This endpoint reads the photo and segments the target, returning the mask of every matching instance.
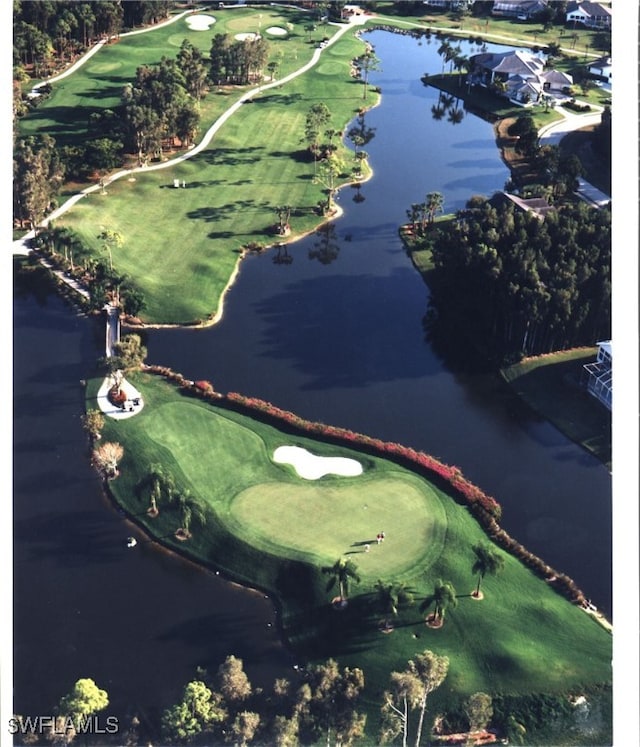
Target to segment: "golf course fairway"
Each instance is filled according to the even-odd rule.
[[[124,450],[117,478],[108,482],[109,493],[137,524],[163,544],[226,576],[270,595],[277,606],[282,637],[302,662],[319,661],[331,656],[346,666],[362,667],[372,709],[393,670],[400,671],[411,657],[428,648],[451,659],[446,684],[433,695],[434,706],[479,691],[495,694],[563,693],[611,683],[611,632],[583,610],[566,599],[519,560],[491,542],[467,506],[418,473],[376,453],[337,445],[244,411],[224,396],[204,398],[159,376],[135,372],[130,379],[145,399],[144,409],[126,421],[107,418],[99,442],[118,442]],[[317,457],[349,459],[362,465],[362,475],[329,474],[317,479],[301,478],[292,464],[275,462],[273,453],[282,446],[296,446]],[[188,540],[174,534],[183,524],[179,499],[170,502],[159,498],[155,517],[149,516],[150,471],[155,463],[174,479],[176,494],[201,507],[202,519],[194,507]],[[404,584],[413,594],[416,603],[399,609],[390,636],[379,631],[385,612],[376,593],[376,581]],[[430,598],[439,579],[453,584],[457,599],[439,630],[424,625]],[[347,606],[335,610],[336,585],[330,589],[326,569],[341,558],[354,561],[360,581],[349,585]],[[473,545],[487,543],[504,561],[502,572],[483,579],[481,600],[471,596],[476,586]],[[99,380],[88,388],[87,408],[94,407]],[[384,531],[384,542],[375,540]]]

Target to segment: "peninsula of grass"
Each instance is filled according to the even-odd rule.
[[[291,240],[310,232],[325,220],[317,205],[326,199],[325,188],[314,180],[314,161],[304,142],[305,118],[313,103],[325,101],[332,115],[327,127],[341,132],[360,110],[377,102],[377,95],[370,91],[364,99],[363,85],[352,76],[352,61],[365,50],[351,29],[333,45],[324,49],[318,64],[296,79],[255,96],[250,105],[243,106],[221,127],[206,150],[170,168],[135,172],[131,178],[121,178],[109,184],[104,195],[97,189],[55,220],[55,226],[74,229],[95,258],[106,258],[97,235],[104,229],[117,231],[123,238],[122,248],[112,253],[114,270],[131,278],[146,299],[141,321],[152,324],[208,322],[220,311],[221,299],[246,245],[271,246],[276,243],[277,205],[291,205]],[[54,86],[53,96],[21,124],[24,134],[35,125],[40,132],[57,131],[66,136],[79,137],[96,100],[114,105],[123,85],[134,78],[136,65],[153,63],[173,48],[177,54],[182,38],[207,40],[200,42],[208,50],[214,33],[248,31],[274,26],[290,28],[289,14],[260,9],[262,16],[237,10],[215,13],[216,23],[209,32],[189,32],[183,18],[168,26],[124,39],[99,51],[83,68]],[[274,52],[285,56],[278,78],[308,62],[319,38],[337,33],[336,27],[319,25],[314,32],[306,31],[309,16],[291,11],[296,21],[287,37],[273,37]],[[249,88],[210,91],[202,105],[202,132]],[[341,143],[338,154],[345,159],[344,183],[350,181],[354,153]],[[79,111],[71,123],[66,120],[74,103]],[[186,188],[174,189],[174,180],[184,183]]]
[[[607,408],[585,390],[581,383],[584,378],[583,364],[595,362],[597,348],[579,348],[525,359],[519,363],[501,370],[502,377],[521,398],[537,413],[555,425],[562,433],[585,449],[611,469],[612,447],[611,414]]]
[[[372,727],[391,671],[403,669],[410,658],[428,648],[451,659],[445,684],[432,697],[432,708],[438,709],[478,691],[516,695],[540,692],[562,694],[611,683],[611,633],[499,546],[493,549],[504,558],[504,571],[483,581],[483,600],[474,600],[473,545],[490,540],[466,506],[420,474],[370,450],[343,447],[243,413],[223,398],[206,400],[146,372],[129,377],[144,398],[144,408],[133,418],[116,421],[107,417],[100,442],[118,442],[124,449],[118,477],[107,484],[111,496],[141,528],[157,541],[234,580],[269,594],[277,605],[283,638],[302,662],[317,662],[332,656],[344,665],[363,668]],[[192,522],[192,538],[182,542],[174,536],[182,520],[176,506],[158,501],[159,515],[150,518],[148,478],[151,465],[159,463],[174,477],[180,493],[187,492],[204,507],[205,523]],[[273,460],[276,448],[295,445],[321,457],[341,457],[357,461],[363,469],[359,476],[329,474],[315,480],[300,477],[292,465]],[[390,635],[379,631],[384,614],[373,589],[377,580],[404,583],[415,592],[416,603],[400,610]],[[335,610],[322,567],[333,565],[340,557],[355,561],[362,581],[351,586],[347,608]],[[457,607],[449,610],[442,629],[427,628],[419,602],[432,593],[438,578],[451,582],[457,591]],[[96,407],[97,380],[88,387],[87,408]],[[375,538],[383,530],[386,536],[380,545]]]

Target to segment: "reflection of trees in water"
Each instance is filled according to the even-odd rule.
[[[447,121],[453,124],[458,124],[464,119],[464,109],[461,105],[461,99],[439,90],[438,102],[431,107],[432,118],[437,121],[442,120],[447,114]]]
[[[288,249],[287,245],[279,244],[277,246],[277,250],[273,257],[273,263],[280,265],[287,265],[292,263],[294,258],[288,253]]]
[[[359,203],[364,202],[366,198],[362,195],[361,190],[362,184],[359,182],[357,182],[351,186],[354,189],[355,193],[352,198],[354,202]]]
[[[340,248],[337,241],[335,226],[330,223],[319,228],[315,235],[319,237],[312,247],[309,251],[309,259],[316,259],[323,264],[329,264],[337,258]]]

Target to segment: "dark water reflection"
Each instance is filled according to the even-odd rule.
[[[354,189],[344,189],[338,198],[346,214],[334,223],[332,262],[309,258],[323,237],[314,235],[287,248],[292,261],[276,264],[273,252],[245,259],[219,325],[207,330],[153,330],[145,334],[150,362],[168,365],[192,379],[210,379],[219,391],[237,391],[262,398],[307,417],[422,449],[459,468],[504,506],[504,528],[557,569],[569,574],[604,611],[611,612],[611,478],[602,466],[526,409],[495,377],[453,375],[425,342],[422,324],[429,291],[409,261],[396,234],[409,206],[431,191],[443,191],[447,212],[462,207],[472,193],[491,194],[509,177],[496,152],[491,125],[467,113],[457,125],[432,119],[431,108],[438,100],[437,92],[418,83],[422,73],[441,69],[434,47],[406,37],[377,33],[371,36],[384,69],[371,77],[383,87],[383,104],[367,114],[367,124],[377,131],[367,148],[376,177],[362,186],[363,202],[353,202]],[[79,677],[92,677],[110,693],[115,710],[123,713],[139,708],[150,717],[175,699],[198,665],[215,666],[227,652],[240,656],[255,684],[266,684],[290,670],[291,660],[276,638],[271,604],[142,542],[133,552],[125,548],[125,538],[135,531],[107,504],[88,462],[80,418],[83,408],[82,380],[100,352],[93,325],[51,299],[43,309],[31,297],[15,299],[15,439],[15,703],[17,711],[46,713]]]
[[[89,467],[86,441],[80,419],[84,406],[82,381],[100,352],[95,326],[52,297],[42,306],[29,296],[14,301],[14,661],[14,706],[17,713],[48,714],[79,677],[92,677],[110,696],[110,712],[122,718],[137,712],[144,724],[156,722],[161,710],[179,697],[182,688],[201,665],[213,671],[229,652],[241,658],[254,684],[270,686],[275,676],[290,676],[292,661],[277,637],[273,605],[260,594],[236,587],[148,543],[105,499],[95,472]],[[141,541],[133,550],[126,549],[126,538],[134,534]]]

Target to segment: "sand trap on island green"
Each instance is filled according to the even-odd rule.
[[[329,474],[334,474],[340,476],[356,476],[362,474],[363,469],[360,463],[353,459],[342,457],[325,457],[314,455],[304,448],[293,446],[281,446],[274,451],[273,460],[278,463],[291,464],[299,476],[308,479],[314,480]]]
[[[204,15],[193,15],[195,16],[190,16],[185,19],[187,24],[191,30],[198,31],[204,31],[208,30],[210,26],[214,24],[216,21],[215,17]]]
[[[273,26],[270,27],[266,29],[266,33],[268,33],[275,36],[284,36],[288,34],[287,30],[281,27]]]
[[[260,34],[249,32],[239,33],[235,35],[235,39],[242,41],[247,40],[256,40],[260,38]]]

